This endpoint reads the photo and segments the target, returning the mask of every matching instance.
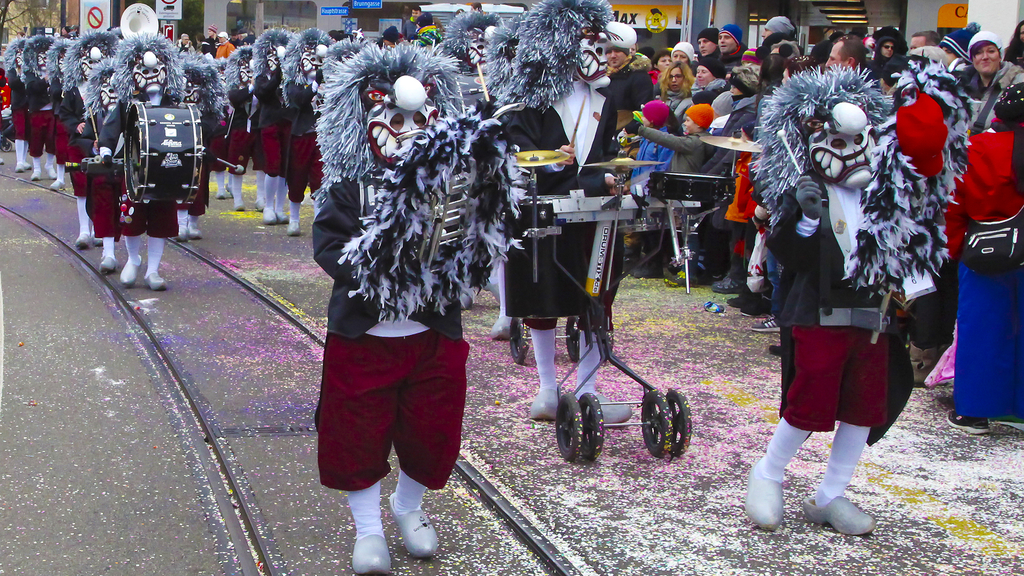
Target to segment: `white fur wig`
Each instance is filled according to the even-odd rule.
[[[223,74],[219,70],[216,64],[200,54],[189,54],[183,58],[183,71],[186,81],[187,88],[183,95],[188,93],[189,87],[195,87],[197,96],[196,105],[202,115],[212,114],[219,119],[223,117],[226,106],[226,91]]]
[[[166,79],[163,85],[165,94],[179,100],[184,91],[185,81],[182,66],[182,59],[177,48],[163,35],[144,33],[122,39],[114,56],[115,70],[111,80],[120,102],[129,102],[136,98],[137,94],[136,84],[133,75],[134,68],[137,62],[142,61],[146,52],[153,52],[159,62],[163,64],[166,70]]]
[[[118,45],[119,39],[115,33],[108,31],[98,31],[86,33],[72,43],[67,52],[62,67],[63,88],[67,91],[84,84],[87,80],[81,64],[83,59],[89,58],[94,46],[99,52],[100,60],[111,57],[115,54]]]
[[[39,57],[42,56],[44,60],[47,52],[54,42],[54,38],[50,36],[41,35],[37,35],[29,38],[25,44],[23,50],[23,64],[21,78],[24,83],[28,84],[28,82],[37,78],[44,78],[46,67],[44,62],[43,66],[39,66]]]

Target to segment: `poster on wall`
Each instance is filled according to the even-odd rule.
[[[80,0],[80,28],[82,32],[101,30],[107,30],[110,26],[110,0]]]
[[[378,31],[382,32],[393,26],[401,32],[403,20],[399,18],[380,18],[379,21],[379,26]]]
[[[637,29],[646,29],[653,33],[659,33],[669,29],[679,29],[683,28],[682,9],[681,5],[612,5],[615,20]]]

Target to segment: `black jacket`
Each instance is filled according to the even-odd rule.
[[[837,308],[855,307],[878,308],[881,303],[881,297],[873,292],[853,289],[851,283],[845,279],[844,258],[834,233],[820,225],[815,233],[805,238],[797,233],[796,226],[803,215],[793,192],[785,194],[780,210],[780,220],[771,230],[767,240],[767,247],[787,272],[795,275],[778,322],[783,326],[811,326],[820,324],[819,312],[821,305],[821,249],[828,250],[830,290],[828,301],[831,306]],[[819,178],[812,174],[813,178],[820,182]]]
[[[35,77],[31,77],[26,86],[25,91],[28,103],[28,108],[30,112],[36,112],[41,110],[46,106],[51,104],[49,90],[49,83],[41,78]]]
[[[317,116],[312,103],[316,94],[313,90],[311,85],[288,84],[286,88],[290,102],[289,112],[293,117],[291,133],[294,136],[299,136],[307,133],[315,129]]]
[[[260,103],[258,129],[273,125],[279,122],[292,119],[291,112],[284,107],[280,92],[282,76],[280,69],[269,75],[261,75],[254,80],[254,94]]]
[[[77,130],[78,126],[83,123],[88,125],[92,123],[87,121],[85,105],[78,87],[64,93],[60,106],[56,108],[58,120],[63,124],[69,136],[69,143],[80,148],[86,154],[92,154],[92,147],[95,137],[90,138],[85,136],[85,131],[80,135]],[[87,126],[92,134],[92,129]]]
[[[59,110],[63,97],[63,90],[61,85],[55,82],[50,84],[48,89],[50,101],[53,109],[55,111]]]
[[[333,185],[328,190],[326,199],[313,224],[313,251],[316,262],[335,280],[328,306],[328,331],[352,339],[359,337],[379,323],[380,310],[363,299],[350,297],[349,292],[358,288],[353,265],[338,263],[342,250],[348,241],[362,231],[359,183],[352,181],[344,181]],[[420,323],[450,339],[457,340],[462,338],[461,304],[455,301],[443,314],[433,313],[414,313],[409,319]]]
[[[727,72],[731,72],[733,68],[741,64],[743,55],[747,48],[746,46],[740,43],[736,52],[728,55],[722,53],[719,57],[719,61],[726,67]]]
[[[606,89],[615,111],[629,112],[631,117],[631,112],[641,110],[642,106],[656,98],[655,90],[648,71],[640,66],[635,54],[628,63],[621,69],[609,75],[610,84]]]
[[[543,112],[531,107],[518,112],[509,124],[509,132],[514,143],[522,150],[556,150],[569,143],[559,115],[552,106]],[[538,169],[538,193],[545,195],[568,195],[570,190],[583,189],[587,196],[607,195],[608,191],[604,183],[605,170],[597,168],[582,168],[577,171],[578,163],[556,172]],[[612,106],[612,99],[607,97],[607,92],[601,91],[606,97],[595,134],[595,140],[584,162],[579,157],[576,162],[581,164],[606,161],[614,158],[617,151],[615,110]]]
[[[123,102],[119,102],[109,113],[105,118],[100,128],[100,134],[98,140],[98,146],[101,148],[106,147],[114,151],[120,136],[124,133],[127,127],[125,124],[127,120],[127,104]],[[178,102],[169,96],[165,95],[161,102],[161,106],[173,106]]]
[[[227,95],[228,100],[234,111],[229,116],[230,130],[241,129],[245,129],[247,121],[251,118],[253,122],[253,128],[255,129],[258,122],[258,107],[252,106],[252,95],[246,87],[228,90]]]
[[[21,110],[29,108],[28,98],[25,85],[20,78],[16,76],[9,77],[9,83],[11,90],[11,106],[12,110]]]

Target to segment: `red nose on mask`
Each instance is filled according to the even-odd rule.
[[[943,151],[948,133],[940,106],[928,94],[920,93],[915,104],[900,107],[897,112],[896,133],[902,153],[908,156],[917,172],[926,177],[936,176],[942,169],[944,164]]]

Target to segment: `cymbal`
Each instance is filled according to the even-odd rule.
[[[569,154],[560,150],[537,150],[533,151],[523,151],[515,154],[519,166],[527,168],[540,167],[559,163],[569,158]]]
[[[584,167],[590,167],[607,168],[617,170],[631,170],[635,168],[658,165],[665,162],[651,161],[641,161],[626,157],[624,158],[616,158],[610,161],[604,162],[585,164]]]
[[[722,136],[715,136],[703,134],[699,137],[701,141],[716,147],[743,152],[761,152],[762,148],[757,142],[744,140],[737,138]]]

